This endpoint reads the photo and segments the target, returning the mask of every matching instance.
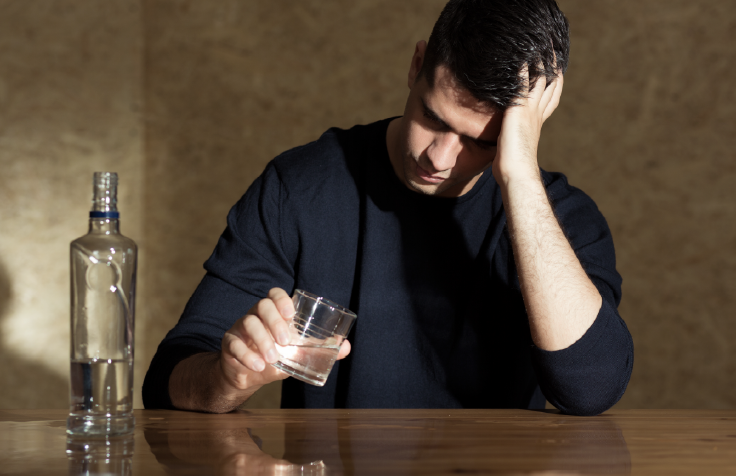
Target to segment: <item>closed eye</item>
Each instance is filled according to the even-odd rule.
[[[430,121],[437,129],[446,130],[453,130],[447,123],[437,116],[438,115],[427,106],[423,99],[421,99],[423,110],[423,117]],[[473,144],[483,150],[489,150],[495,148],[497,145],[497,141],[488,141],[467,136],[462,135],[462,140]]]
[[[431,122],[435,127],[443,129],[447,129],[448,127],[446,123],[440,119],[431,111],[425,106],[423,112],[423,116]]]

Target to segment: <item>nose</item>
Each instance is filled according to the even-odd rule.
[[[453,168],[462,148],[459,136],[453,133],[445,133],[436,135],[433,141],[427,149],[427,155],[435,171],[440,172]]]

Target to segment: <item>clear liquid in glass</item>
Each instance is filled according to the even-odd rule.
[[[133,364],[132,358],[127,360],[95,360],[71,361],[71,404],[70,413],[81,417],[91,412],[95,413],[116,415],[129,413],[132,409],[133,402],[131,401],[132,387],[133,383],[131,379]]]
[[[271,365],[300,380],[316,386],[324,386],[336,360],[341,346],[357,316],[351,311],[325,298],[296,288],[292,297],[295,313],[289,324],[289,345],[283,346],[275,344],[280,355],[279,360]]]
[[[333,345],[295,345],[281,346],[276,344],[277,349],[281,356],[278,361],[271,365],[296,378],[317,386],[324,386],[339,352],[340,346]]]

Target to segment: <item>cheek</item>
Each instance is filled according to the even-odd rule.
[[[434,138],[433,132],[428,130],[415,123],[411,123],[407,132],[407,146],[410,152],[413,157],[418,157],[431,145]]]

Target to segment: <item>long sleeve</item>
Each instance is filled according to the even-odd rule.
[[[205,263],[206,274],[187,304],[178,323],[165,337],[152,361],[143,386],[143,398],[146,408],[172,408],[168,393],[168,380],[175,366],[182,360],[198,352],[219,351],[224,333],[272,288],[279,287],[290,293],[296,287],[331,297],[338,302],[349,302],[356,257],[358,196],[356,191],[353,164],[345,156],[341,139],[346,132],[331,129],[314,142],[289,150],[272,160],[261,175],[229,212],[226,229],[220,237],[212,255]],[[386,125],[359,126],[359,133],[364,130],[385,132]]]
[[[222,337],[227,330],[273,287],[277,286],[289,290],[293,285],[293,269],[284,251],[280,222],[281,218],[281,185],[274,167],[269,166],[228,214],[226,229],[220,238],[212,255],[205,263],[206,274],[187,304],[179,321],[160,344],[150,366],[143,385],[143,400],[146,408],[172,408],[168,392],[168,380],[175,366],[181,361],[194,354],[202,352],[219,351]]]
[[[617,308],[621,298],[621,278],[615,267],[615,255],[611,233],[605,220],[591,199],[577,189],[568,185],[565,177],[558,174],[545,174],[548,193],[561,226],[586,272],[602,296],[602,304],[595,322],[580,339],[568,348],[556,351],[547,351],[532,347],[532,359],[540,386],[547,400],[564,413],[580,415],[595,415],[607,410],[622,397],[630,378],[633,366],[633,341],[625,324],[618,313]]]

